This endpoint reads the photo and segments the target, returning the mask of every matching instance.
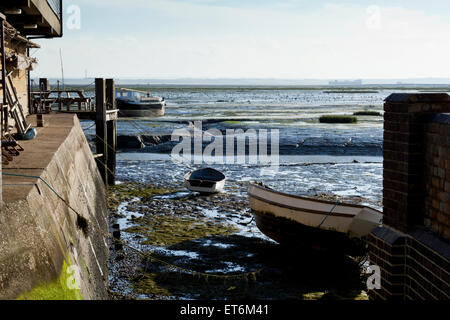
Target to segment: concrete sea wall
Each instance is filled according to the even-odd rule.
[[[3,195],[4,204],[0,214],[0,299],[107,299],[108,222],[105,195],[105,188],[84,134],[76,115],[45,115],[45,128],[39,128],[36,140],[22,142],[25,151],[11,163],[3,168]],[[40,179],[31,177],[41,177],[45,182]]]

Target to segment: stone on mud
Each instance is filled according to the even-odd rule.
[[[140,149],[145,147],[145,145],[142,140],[141,136],[137,135],[127,135],[123,136],[117,136],[117,148],[120,149]]]

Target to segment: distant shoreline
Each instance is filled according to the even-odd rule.
[[[296,87],[313,87],[346,88],[353,87],[362,88],[383,86],[398,87],[430,87],[437,86],[450,87],[450,78],[413,78],[381,79],[362,79],[360,84],[343,79],[293,79],[259,78],[157,78],[129,78],[113,77],[118,85],[129,85],[144,86],[148,85],[171,86],[261,86]],[[64,83],[68,85],[86,85],[94,82],[96,77],[78,78],[65,77]],[[56,84],[58,80],[62,81],[59,75],[55,77],[47,76],[51,84]],[[39,77],[35,76],[31,78],[37,84],[39,80]],[[337,80],[337,83],[331,83]]]
[[[294,85],[241,85],[237,84],[233,85],[217,85],[213,84],[209,85],[201,84],[158,84],[154,83],[146,84],[128,84],[116,83],[116,87],[124,87],[132,89],[150,90],[157,89],[177,89],[182,90],[186,89],[207,90],[249,90],[287,90],[310,91],[324,91],[324,93],[376,93],[382,90],[399,90],[404,91],[409,90],[418,91],[421,93],[450,93],[450,85],[388,85],[373,85],[351,86],[344,86]],[[65,83],[65,89],[78,89],[87,91],[94,90],[94,85],[91,83]],[[35,81],[33,88],[37,90],[38,86],[38,82]],[[51,87],[56,87],[56,83],[51,82]]]

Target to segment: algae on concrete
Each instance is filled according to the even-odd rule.
[[[81,293],[79,289],[70,289],[69,287],[73,282],[75,278],[69,271],[69,266],[65,260],[63,266],[60,277],[55,282],[51,283],[43,284],[35,288],[31,291],[27,293],[21,295],[17,300],[83,300]]]

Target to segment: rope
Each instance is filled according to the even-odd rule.
[[[250,222],[246,223],[242,223],[242,225],[248,226],[249,225],[254,221],[254,216],[252,216],[252,218]]]
[[[115,153],[116,151],[112,146],[99,136],[96,133],[94,136],[106,145],[109,149]],[[116,173],[111,170],[107,165],[98,158],[96,160],[100,162],[113,176],[116,176]],[[132,120],[130,120],[130,123],[137,129],[139,134],[148,133],[146,132],[142,132],[136,123]],[[92,125],[87,128],[83,128],[83,130],[88,130],[92,128],[96,125],[95,121]]]
[[[141,256],[147,261],[148,260],[155,261],[167,267],[186,273],[191,274],[194,276],[202,276],[206,278],[225,279],[240,279],[245,278],[247,281],[250,275],[253,279],[262,272],[262,269],[252,272],[245,273],[234,275],[223,275],[203,273],[188,269],[177,266],[157,258],[153,256],[154,252],[144,252],[132,246],[123,240],[113,238],[110,234],[105,232],[98,227],[96,227],[97,231],[102,234],[106,238],[111,239],[114,243],[118,243],[124,246],[137,253]],[[69,204],[69,202],[59,195],[57,191],[46,181],[40,176],[36,176],[16,174],[2,173],[3,176],[20,177],[38,179],[41,181],[70,209],[80,217],[83,217],[80,213]]]
[[[2,171],[2,174],[3,176],[20,177],[28,178],[37,179],[43,182],[56,196],[68,206],[68,208],[75,212],[78,215],[76,216],[83,216],[79,214],[70,204],[70,203],[61,196],[59,194],[50,184],[45,181],[42,177],[38,176],[25,175],[17,174],[3,173]]]
[[[129,120],[129,121],[138,131],[138,133],[142,135],[143,133],[146,134],[152,134],[146,131],[141,131],[141,126],[140,128],[138,124],[137,124],[135,120]],[[119,114],[124,115],[120,110],[119,109]]]
[[[95,79],[93,82],[88,85],[87,85],[83,87],[78,87],[77,89],[77,87],[72,89],[72,88],[70,89],[75,90],[85,90],[89,88],[95,84]]]
[[[100,162],[100,164],[106,168],[109,173],[115,177],[116,177],[116,173],[111,170],[104,162],[99,159],[101,158],[96,158],[96,161]]]
[[[95,79],[93,82],[85,86],[79,87],[71,87],[70,85],[66,85],[66,88],[68,88],[68,90],[81,91],[85,91],[85,90],[90,88],[91,87],[95,84]]]
[[[319,225],[318,228],[320,228],[331,215],[336,208],[340,203],[340,201],[337,201],[334,206],[324,219],[322,221]]]
[[[86,128],[83,127],[82,129],[85,130],[89,130],[95,126],[96,126],[96,125],[95,121],[92,125]]]

